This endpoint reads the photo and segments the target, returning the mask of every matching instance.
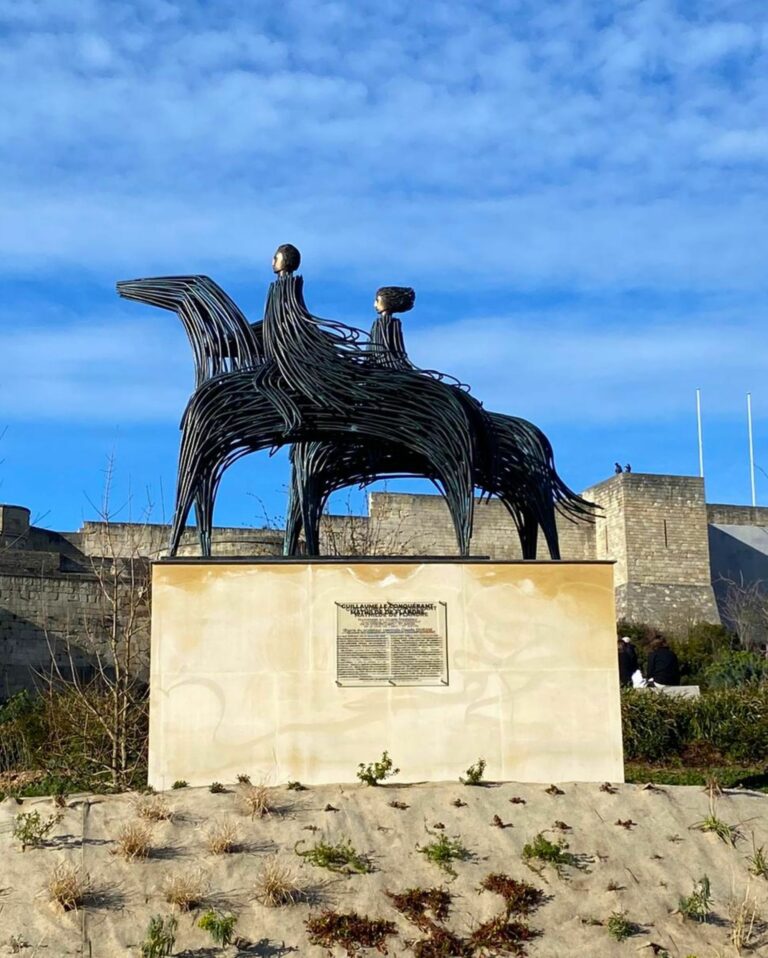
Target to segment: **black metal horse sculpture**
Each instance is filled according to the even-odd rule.
[[[484,495],[498,497],[510,513],[517,529],[524,559],[536,559],[538,528],[542,530],[552,559],[560,559],[556,519],[557,511],[571,519],[592,519],[592,505],[568,489],[556,472],[550,443],[539,429],[525,420],[483,410],[485,433],[493,436],[495,443],[492,453],[484,456],[481,449],[476,450],[474,484]],[[307,551],[310,555],[319,553],[319,522],[330,494],[349,485],[366,486],[378,478],[432,477],[428,462],[420,461],[400,445],[371,447],[360,443],[344,445],[316,442],[294,445],[291,450],[292,472],[284,550],[288,556],[297,552],[300,532],[304,530]],[[371,329],[371,358],[377,365],[394,370],[410,370],[446,381],[444,374],[418,369],[409,358],[405,346],[401,321],[392,313],[412,309],[415,297],[411,288],[385,287],[377,292],[375,305],[378,315]]]
[[[451,514],[461,555],[468,554],[474,504],[473,486],[503,499],[517,525],[525,558],[535,557],[537,526],[542,526],[553,559],[559,557],[554,516],[556,508],[571,516],[588,517],[591,506],[568,490],[555,472],[547,439],[530,423],[486,412],[464,387],[442,374],[418,370],[406,356],[399,319],[392,316],[393,303],[401,311],[413,304],[412,292],[390,287],[379,291],[386,303],[369,336],[360,330],[312,316],[304,304],[302,279],[294,274],[301,258],[294,246],[279,247],[272,264],[278,278],[270,287],[264,321],[251,325],[224,291],[205,276],[158,277],[117,283],[119,295],[176,312],[184,325],[195,355],[196,387],[183,416],[176,503],[169,553],[175,554],[191,508],[194,503],[202,554],[210,555],[214,501],[223,473],[238,457],[295,442],[286,552],[296,554],[299,532],[304,526],[308,554],[318,554],[318,523],[331,491],[353,483],[367,484],[379,476],[418,475],[431,479],[444,494]]]

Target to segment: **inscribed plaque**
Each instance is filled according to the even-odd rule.
[[[361,602],[337,603],[337,684],[343,686],[366,685],[448,685],[447,648],[447,607],[445,602],[429,602]]]

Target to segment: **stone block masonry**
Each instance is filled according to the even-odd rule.
[[[692,621],[720,621],[714,593],[709,538],[714,528],[739,526],[768,531],[768,508],[706,503],[702,478],[624,472],[588,488],[582,495],[601,506],[594,524],[558,518],[562,557],[567,560],[613,560],[617,615],[680,632]],[[93,563],[100,557],[163,558],[169,531],[167,525],[87,522],[77,532],[59,532],[30,526],[28,508],[0,504],[0,699],[30,684],[32,671],[50,667],[49,642],[58,650],[66,638],[93,631],[99,614],[99,589]],[[323,553],[334,555],[381,555],[456,556],[457,550],[450,517],[441,496],[373,492],[367,517],[331,516],[325,520],[321,537]],[[520,547],[513,521],[500,502],[478,501],[471,554],[497,560],[520,559]],[[280,556],[283,532],[274,528],[215,528],[213,536],[214,556]],[[198,555],[195,531],[185,532],[180,555]],[[93,662],[92,652],[83,647],[74,665],[87,673]],[[548,558],[545,544],[540,536],[538,559]]]

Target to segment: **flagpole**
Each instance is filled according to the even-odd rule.
[[[747,407],[748,429],[749,451],[750,474],[751,492],[751,503],[754,508],[756,505],[755,471],[754,460],[753,433],[751,393],[747,393]]]
[[[702,418],[701,413],[701,390],[697,388],[696,393],[697,418],[698,440],[699,466],[699,474],[703,479],[704,473],[703,446]]]

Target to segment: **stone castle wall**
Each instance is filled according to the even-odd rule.
[[[613,559],[618,616],[678,630],[695,621],[720,621],[712,585],[713,573],[709,547],[710,531],[719,525],[768,528],[768,509],[706,503],[703,479],[692,477],[621,473],[591,487],[582,494],[601,507],[593,524],[557,517],[562,557],[570,560]],[[87,522],[76,532],[58,532],[29,526],[29,509],[0,505],[0,700],[29,683],[30,669],[44,670],[50,666],[50,644],[64,664],[62,647],[69,636],[96,635],[105,611],[93,562],[100,557],[162,558],[170,532],[167,525]],[[441,496],[375,493],[369,497],[369,517],[327,517],[320,538],[325,554],[346,555],[385,554],[451,556],[458,554],[451,519]],[[513,521],[500,502],[476,501],[471,554],[501,560],[520,559],[520,546]],[[281,555],[281,530],[216,527],[213,536],[213,554],[226,556]],[[74,667],[87,674],[94,661],[92,647],[75,650]],[[180,552],[183,556],[199,554],[194,529],[185,534]],[[547,547],[540,536],[537,558],[548,559]]]

